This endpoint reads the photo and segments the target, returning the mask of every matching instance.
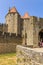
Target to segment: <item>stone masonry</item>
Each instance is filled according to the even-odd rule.
[[[10,52],[8,53],[12,52],[16,52],[16,47],[17,45],[21,45],[22,43],[22,39],[19,35],[17,36],[13,33],[9,34],[11,33],[1,32],[0,30],[0,53],[6,53]]]
[[[17,65],[43,65],[43,48],[29,48],[18,45],[17,48]]]

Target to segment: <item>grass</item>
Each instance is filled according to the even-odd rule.
[[[5,54],[0,54],[0,65],[16,65],[16,53],[7,53]]]

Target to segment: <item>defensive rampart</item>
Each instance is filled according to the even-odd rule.
[[[22,44],[22,37],[20,35],[16,36],[17,35],[13,33],[1,32],[0,30],[0,53],[5,53],[12,52],[16,52],[16,45],[21,44]]]

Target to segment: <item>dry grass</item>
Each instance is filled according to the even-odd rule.
[[[11,53],[7,54],[0,54],[0,65],[16,65],[16,54],[14,53]]]

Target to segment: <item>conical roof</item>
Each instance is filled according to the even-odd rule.
[[[9,12],[14,12],[12,13],[17,12],[16,8],[14,7],[10,9]]]
[[[30,18],[29,14],[27,12],[24,14],[25,15],[20,18]]]

